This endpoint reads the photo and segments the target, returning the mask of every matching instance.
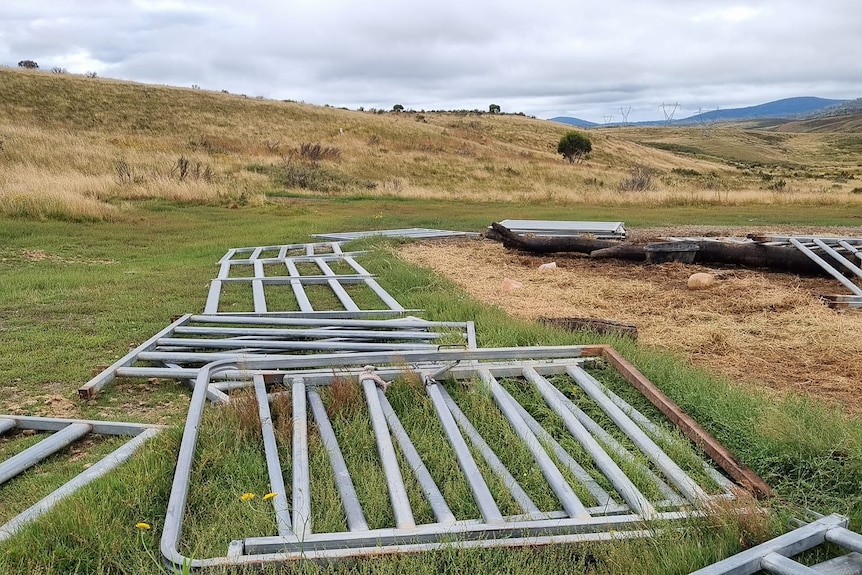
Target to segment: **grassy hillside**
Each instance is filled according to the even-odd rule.
[[[115,220],[129,216],[138,200],[156,197],[186,203],[233,206],[257,204],[278,196],[309,195],[362,195],[566,204],[696,205],[770,203],[831,204],[862,204],[862,195],[852,193],[862,177],[854,136],[774,134],[757,131],[647,128],[591,131],[594,151],[589,161],[569,166],[554,150],[567,126],[519,116],[478,114],[373,113],[250,98],[230,94],[0,68],[0,213],[32,217]],[[648,183],[633,178],[634,165],[649,169]],[[318,144],[317,157],[313,148],[302,151],[302,144]]]

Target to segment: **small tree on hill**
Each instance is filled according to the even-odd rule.
[[[29,69],[38,69],[39,65],[34,61],[30,60],[23,60],[18,62],[18,66],[22,68]]]
[[[592,148],[590,139],[586,135],[576,131],[569,131],[560,139],[557,150],[561,155],[571,163],[580,162],[585,156],[591,152]]]
[[[405,111],[404,110],[404,106],[401,104],[395,104],[392,109],[392,111],[397,113]]]
[[[501,111],[501,107],[497,104],[490,104],[489,107],[489,113],[492,114],[499,114]]]

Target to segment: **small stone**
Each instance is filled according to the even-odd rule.
[[[714,286],[716,282],[716,278],[714,274],[706,273],[694,273],[689,277],[687,285],[689,290],[695,290],[708,289]]]

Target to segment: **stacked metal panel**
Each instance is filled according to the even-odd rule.
[[[596,347],[551,347],[477,348],[473,322],[433,322],[406,315],[406,309],[336,242],[231,249],[220,261],[218,276],[212,281],[204,313],[183,315],[80,388],[81,397],[92,397],[117,377],[161,377],[187,381],[193,389],[162,534],[161,549],[166,562],[175,566],[205,567],[427,551],[455,544],[460,547],[505,547],[649,536],[653,525],[706,513],[712,500],[733,498],[733,484],[699,455],[644,416],[584,369],[587,357],[601,352]],[[231,403],[230,392],[247,387],[256,403],[271,499],[274,532],[263,537],[252,534],[226,543],[225,556],[191,559],[180,552],[183,523],[191,490],[198,437],[208,401]],[[365,398],[360,412],[373,435],[383,482],[374,488],[389,495],[391,523],[370,522],[366,505],[354,487],[357,472],[345,455],[353,440],[327,412],[328,388],[345,379],[354,381]],[[346,529],[321,528],[314,522],[313,483],[335,482]],[[540,486],[524,486],[511,468],[511,454],[518,451],[532,460],[531,470],[540,470]],[[285,415],[271,411],[273,398],[288,396],[292,437],[288,445],[279,440],[274,427]],[[386,391],[392,381],[421,381],[407,404],[391,404]],[[470,513],[452,502],[450,472],[471,492]],[[429,430],[413,428],[411,410],[433,410],[432,446],[427,445]],[[359,283],[379,299],[379,308],[364,309],[348,290]],[[228,285],[246,290],[250,309],[240,312],[226,293]],[[331,308],[313,305],[308,286],[328,288]],[[291,291],[296,309],[285,309],[267,288],[275,286]],[[438,451],[452,454],[444,477],[428,460]],[[310,456],[324,449],[329,467],[312,472]],[[72,424],[64,437],[97,428],[86,422]],[[487,403],[485,414],[477,419],[470,406],[477,401]],[[418,496],[431,513],[413,509]],[[532,489],[546,493],[540,506]],[[309,443],[311,432],[319,434],[320,442]],[[688,453],[678,462],[670,454]],[[0,431],[12,425],[0,419]],[[510,434],[502,446],[499,433]],[[291,468],[289,482],[281,470]],[[465,393],[477,394],[465,403]]]
[[[402,229],[396,229],[350,232],[329,233],[325,234],[313,234],[312,237],[325,240],[338,241],[349,241],[378,236],[409,239],[440,239],[460,237],[479,237],[479,233],[422,228],[404,228]]]
[[[552,237],[586,235],[592,235],[599,239],[625,239],[626,235],[624,222],[571,221],[557,221],[509,219],[498,222],[514,233]]]

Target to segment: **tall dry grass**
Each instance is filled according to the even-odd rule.
[[[664,206],[687,205],[862,204],[862,194],[849,193],[862,178],[862,170],[854,158],[852,136],[825,134],[774,134],[744,128],[720,128],[706,136],[697,128],[632,128],[590,131],[594,152],[588,161],[571,166],[555,153],[555,145],[568,126],[519,116],[442,113],[373,114],[296,103],[264,100],[221,93],[0,68],[0,213],[17,216],[110,219],[124,216],[123,202],[154,198],[194,204],[234,205],[263,203],[266,194],[320,194],[280,179],[286,160],[308,162],[296,153],[302,144],[317,143],[339,151],[320,163],[331,177],[324,194],[362,194],[433,199],[506,202]],[[621,192],[633,166],[643,166],[653,174],[652,186],[642,191]],[[180,156],[210,170],[210,177],[180,180],[173,170]],[[120,162],[129,169],[125,177],[117,173]]]

